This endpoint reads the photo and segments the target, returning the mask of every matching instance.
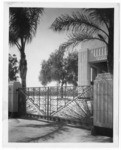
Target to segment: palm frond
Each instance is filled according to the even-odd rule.
[[[95,34],[94,36],[93,31],[89,30],[91,31],[86,30],[88,31],[84,31],[80,33],[78,33],[76,32],[70,35],[69,36],[69,40],[66,42],[60,45],[61,48],[64,49],[70,49],[70,46],[73,50],[73,48],[82,42],[84,42],[92,40],[98,40],[104,42],[106,45],[107,43],[105,39],[106,38],[99,34],[97,35]]]
[[[9,41],[12,45],[15,41],[15,40],[18,41],[22,37],[24,40],[25,38],[27,42],[29,42],[33,39],[32,38],[35,34],[37,29],[37,25],[39,21],[40,15],[41,13],[42,15],[43,9],[41,8],[10,8],[9,23]]]
[[[33,36],[35,36],[37,28],[37,26],[40,20],[40,13],[42,16],[43,12],[43,8],[37,8],[39,9],[35,8],[28,8],[30,9],[26,8],[26,12],[28,17],[29,25],[29,29],[27,30],[31,32],[27,32],[29,33],[26,38],[27,38],[29,42],[29,39],[31,41]]]
[[[85,13],[88,13],[89,15],[93,20],[94,21],[98,22],[99,24],[103,25],[104,23],[103,14],[105,17],[105,13],[104,9],[100,9],[99,7],[99,9],[91,8],[89,9],[84,9]]]
[[[62,31],[71,29],[73,31],[77,31],[82,32],[85,28],[86,30],[90,28],[95,33],[99,32],[103,32],[104,34],[108,34],[105,32],[106,31],[102,29],[102,27],[98,21],[98,20],[95,19],[95,20],[90,17],[89,13],[86,13],[85,10],[82,10],[80,13],[79,11],[75,13],[73,12],[71,16],[69,15],[61,15],[60,17],[56,18],[56,19],[52,24],[50,28],[55,31]]]
[[[106,41],[106,37],[105,37],[100,34],[98,34],[98,36],[102,41]]]
[[[97,21],[101,24],[106,26],[107,30],[109,30],[109,27],[112,26],[113,26],[114,11],[114,8],[100,8],[94,9],[96,8],[92,8],[90,9],[85,9],[86,12],[89,13],[89,14],[92,19]]]

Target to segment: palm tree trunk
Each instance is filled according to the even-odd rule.
[[[22,83],[22,91],[23,89],[26,94],[26,80],[27,66],[26,56],[24,52],[25,51],[21,51],[20,67],[20,75]],[[22,97],[21,96],[22,100],[21,105],[23,105],[19,108],[23,109],[21,111],[21,115],[25,115],[26,113],[26,96],[25,95],[21,95]]]
[[[26,56],[24,52],[21,52],[20,66],[20,75],[22,83],[22,88],[26,88],[26,81],[27,69],[27,65]]]

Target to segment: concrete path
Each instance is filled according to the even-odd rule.
[[[42,121],[38,120],[22,119],[9,119],[9,142],[32,142],[41,143],[45,142],[52,143],[56,142],[59,143],[65,143],[72,142],[70,143],[79,142],[86,142],[90,143],[95,142],[109,142],[112,140],[108,137],[104,136],[92,136],[89,130],[82,129],[78,128],[71,127],[60,124],[54,123],[53,122],[49,123]]]

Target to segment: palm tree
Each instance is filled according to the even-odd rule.
[[[16,45],[20,53],[20,66],[19,64],[20,75],[22,82],[22,87],[25,88],[26,86],[26,82],[27,66],[27,62],[25,52],[25,45],[30,42],[32,41],[32,39],[36,32],[38,23],[39,23],[40,14],[42,14],[43,10],[42,8],[10,8],[9,13],[9,42],[11,46]]]
[[[105,43],[107,47],[107,61],[108,71],[113,74],[113,61],[114,35],[114,9],[112,8],[108,8],[104,9],[82,9],[79,11],[75,13],[73,12],[71,16],[69,15],[63,15],[55,19],[56,20],[52,23],[51,28],[52,29],[55,31],[66,31],[64,30],[70,31],[71,29],[71,35],[69,31],[69,39],[69,40],[63,44],[61,46],[64,48],[66,48],[70,46],[75,46],[81,42],[92,40],[98,40]]]

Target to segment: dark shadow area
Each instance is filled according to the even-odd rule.
[[[32,143],[37,142],[39,141],[37,140],[41,140],[45,141],[51,138],[53,139],[54,138],[54,134],[62,134],[63,131],[68,132],[68,129],[64,127],[63,128],[63,124],[58,124],[57,128],[53,131],[50,132],[45,135],[32,138],[26,138],[20,141],[17,142],[21,142],[25,143],[30,142],[34,142]]]
[[[107,136],[113,138],[113,129],[101,127],[94,126],[92,129],[91,134],[97,136],[95,135]]]
[[[8,119],[14,118],[18,118],[19,116],[18,112],[9,112],[8,115]]]
[[[75,121],[62,118],[56,117],[52,117],[48,120],[43,118],[44,119],[40,119],[38,115],[31,115],[35,117],[31,118],[33,117],[27,117],[29,116],[25,117],[17,118],[20,119],[31,120],[43,122],[48,123],[46,124],[40,125],[36,125],[30,124],[26,126],[19,126],[22,127],[31,127],[38,128],[52,126],[57,126],[59,124],[63,124],[63,126],[67,126],[77,128],[89,130],[91,131],[92,128],[93,127],[88,124],[86,124],[82,122]]]
[[[39,125],[34,124],[22,125],[18,127],[26,127],[39,128],[48,127],[53,126],[51,127],[58,126],[58,123],[47,123],[49,124],[45,124]],[[39,121],[39,120],[38,119],[38,121]]]

